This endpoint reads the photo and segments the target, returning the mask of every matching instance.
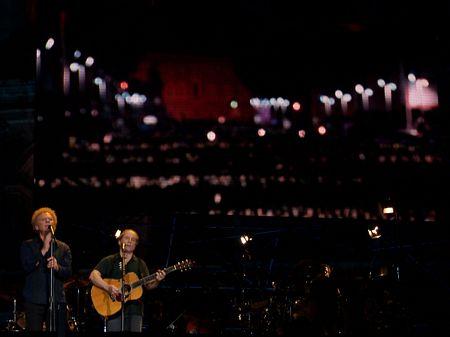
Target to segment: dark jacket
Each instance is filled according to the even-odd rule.
[[[23,291],[23,295],[26,302],[38,304],[48,304],[50,291],[50,270],[47,266],[47,260],[50,256],[50,248],[44,257],[41,252],[43,241],[37,236],[32,239],[23,242],[20,251],[22,266],[25,272],[25,283]],[[62,241],[56,240],[53,247],[55,257],[60,267],[59,271],[54,271],[54,294],[56,303],[66,303],[64,289],[64,280],[68,279],[72,273],[72,257],[70,249],[68,245]]]

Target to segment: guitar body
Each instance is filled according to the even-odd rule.
[[[104,317],[108,317],[116,313],[121,310],[122,305],[122,301],[119,299],[112,299],[109,293],[98,287],[93,284],[91,291],[91,297],[94,307],[99,314]],[[130,290],[130,284],[139,281],[138,277],[134,272],[130,272],[124,276],[125,282],[125,287],[124,302],[131,300],[137,300],[142,296],[143,292],[142,286],[137,287]],[[121,279],[103,279],[107,284],[116,286],[121,291]]]

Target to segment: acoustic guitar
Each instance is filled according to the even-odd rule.
[[[134,272],[130,272],[124,275],[124,293],[116,297],[113,296],[104,290],[94,285],[92,286],[91,295],[92,302],[94,307],[99,314],[104,317],[108,317],[118,312],[121,308],[123,302],[139,299],[143,293],[142,285],[150,282],[156,279],[156,272],[140,279],[138,277]],[[193,266],[193,262],[189,258],[164,269],[166,275],[177,270],[182,271],[188,270]],[[103,279],[107,284],[116,286],[118,289],[122,289],[121,279]]]

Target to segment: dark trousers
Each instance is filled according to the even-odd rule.
[[[142,332],[142,316],[140,315],[126,315],[124,319],[124,331],[138,332]],[[107,332],[120,332],[121,330],[121,315],[108,319],[106,323],[107,325]]]
[[[44,330],[49,331],[49,314],[48,305],[29,303],[25,303],[25,308],[26,322],[27,330],[32,331],[43,331],[43,323],[45,322],[46,329]],[[63,337],[67,328],[67,312],[66,303],[57,303],[55,306],[56,315],[55,313],[56,319],[55,324],[58,337]]]

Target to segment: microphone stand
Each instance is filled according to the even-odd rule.
[[[121,248],[122,254],[122,258],[121,256],[122,262],[121,261],[122,266],[122,270],[121,287],[121,299],[122,303],[121,308],[121,331],[124,332],[124,324],[125,324],[124,320],[125,298],[124,294],[125,288],[124,286],[125,282],[125,255],[124,250],[125,244],[122,244]]]
[[[55,332],[56,330],[56,316],[54,298],[54,269],[50,267],[50,285],[49,306],[49,331],[51,332]],[[50,256],[53,257],[54,253],[54,244],[56,239],[53,227],[50,225],[49,227],[51,231],[52,238],[50,244]]]

